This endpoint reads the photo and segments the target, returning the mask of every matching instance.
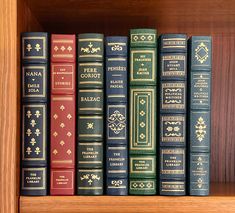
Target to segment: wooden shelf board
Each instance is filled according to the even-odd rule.
[[[145,213],[156,212],[160,213],[165,212],[174,211],[174,213],[185,213],[187,212],[196,213],[224,212],[235,212],[235,183],[231,184],[211,184],[211,195],[206,197],[180,196],[182,197],[158,196],[56,196],[34,197],[30,197],[20,196],[20,212],[23,213],[76,213],[96,213],[100,212],[105,213],[124,213],[132,212],[130,213],[147,212]]]

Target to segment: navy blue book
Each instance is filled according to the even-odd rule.
[[[186,123],[187,119],[186,112],[187,78],[187,35],[183,34],[164,34],[159,37],[160,43],[159,63],[160,71],[160,97],[159,101],[160,105],[160,117],[159,122],[160,132],[159,137],[160,153],[159,174],[160,180],[159,191],[160,195],[181,196],[186,194]]]
[[[212,40],[210,36],[192,36],[189,42],[190,55],[189,60],[189,104],[189,119],[188,123],[189,129],[188,135],[189,147],[189,194],[191,195],[204,196],[209,195],[210,179],[210,145],[211,141],[210,137],[211,125],[211,85],[212,53]]]
[[[22,50],[22,100],[22,129],[21,127],[22,134],[21,143],[22,147],[21,178],[21,194],[32,196],[47,195],[47,165],[48,159],[47,155],[48,141],[48,104],[48,68],[47,64],[48,60],[48,34],[43,32],[27,32],[21,34]]]
[[[127,129],[127,115],[128,110],[127,105],[127,62],[128,38],[123,36],[110,36],[106,38],[105,44],[106,52],[106,107],[107,105],[106,112],[106,158],[106,191],[108,195],[128,195],[128,175],[127,134],[128,136]]]

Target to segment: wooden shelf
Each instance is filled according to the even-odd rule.
[[[23,213],[71,213],[92,213],[96,212],[109,213],[124,213],[132,213],[144,212],[148,213],[152,212],[165,213],[169,212],[180,213],[184,213],[189,212],[194,213],[227,212],[235,212],[235,184],[211,184],[211,195],[207,197],[200,197],[184,196],[180,197],[154,196],[82,196],[57,196],[35,197],[28,197],[20,196],[20,212]]]

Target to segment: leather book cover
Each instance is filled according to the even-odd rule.
[[[129,176],[131,179],[140,178],[144,179],[149,178],[156,178],[156,156],[154,155],[131,155],[129,158],[129,167],[130,173],[129,171]]]
[[[189,176],[190,182],[189,187],[189,191],[190,195],[209,195],[210,179],[210,153],[191,153],[190,155],[190,159],[189,172],[190,170]]]
[[[80,141],[78,144],[77,151],[78,155],[77,158],[78,162],[77,164],[78,168],[102,168],[103,166],[103,142],[92,142],[94,141],[88,142],[84,142]]]
[[[173,196],[182,196],[186,195],[186,181],[184,180],[178,179],[180,180],[177,179],[173,180],[160,180],[160,185],[159,192],[160,190],[160,195]]]
[[[211,72],[205,71],[197,71],[195,72],[191,72],[190,79],[190,109],[195,110],[210,110],[211,108]]]
[[[125,145],[107,145],[106,150],[106,177],[109,178],[127,178],[128,176],[128,154],[127,146]]]
[[[51,168],[73,168],[75,164],[75,121],[76,117],[75,110],[75,95],[52,95],[51,98]]]
[[[187,78],[187,54],[185,53],[173,53],[167,52],[169,53],[162,52],[160,55],[160,77],[162,80],[175,79],[181,80],[186,80]]]
[[[186,146],[186,115],[184,114],[161,114],[160,117],[160,146],[165,147],[171,146],[173,147],[182,146]]]
[[[190,54],[189,61],[189,72],[190,76],[189,91],[189,99],[190,97],[189,106],[189,129],[188,140],[190,141],[189,146],[189,157],[190,155],[189,164],[189,194],[192,195],[204,196],[209,195],[210,187],[210,161],[211,139],[211,93],[212,69],[212,40],[211,36],[192,36],[189,41]]]
[[[48,100],[48,69],[47,64],[22,64],[22,101],[25,102],[38,102],[36,103],[43,102],[47,102]]]
[[[78,169],[77,178],[77,193],[80,195],[102,195],[104,191],[103,186],[103,169]]]
[[[129,152],[132,156],[132,154],[141,154],[139,155],[148,154],[156,154],[156,87],[152,87],[150,86],[146,87],[140,86],[131,86],[130,89],[130,109],[131,107],[130,114],[130,143]]]
[[[92,115],[99,114],[103,114],[104,100],[103,93],[104,93],[103,89],[82,89],[78,90],[78,114],[80,115],[87,114],[89,115],[94,114]]]
[[[162,81],[160,87],[160,112],[163,113],[186,113],[186,91],[187,85],[185,81]]]
[[[124,196],[128,195],[128,178],[108,178],[106,181],[106,191],[107,195],[118,196]]]
[[[43,196],[47,195],[47,168],[46,166],[42,166],[36,167],[37,166],[31,167],[26,167],[22,166],[21,179],[21,195],[28,196]]]
[[[111,144],[115,144],[120,145],[120,144],[127,145],[128,133],[128,112],[127,103],[107,103],[106,112],[106,141],[107,145]]]
[[[22,61],[24,63],[39,64],[43,63],[47,63],[48,59],[48,33],[42,32],[23,32],[25,33],[21,33],[21,40],[22,44],[21,48],[22,52],[21,51]]]
[[[187,52],[187,35],[185,34],[163,34],[159,37],[160,43],[160,52],[172,52],[176,53],[181,52]]]
[[[69,62],[73,63],[76,62],[76,40],[75,35],[57,34],[52,34],[51,37],[51,62],[60,62],[58,63],[65,62]]]
[[[185,148],[169,148],[161,147],[160,150],[160,178],[162,181],[168,179],[166,180],[171,180],[175,179],[184,180],[186,176],[186,155]]]
[[[156,93],[157,71],[157,33],[156,29],[130,29],[130,47],[129,56],[130,60],[129,83],[130,86],[129,91],[129,99],[130,97],[129,105],[130,109],[129,120],[129,166],[129,194],[136,195],[152,195],[156,194],[156,166],[157,162],[156,155],[156,106]]]
[[[78,88],[82,89],[87,88],[103,88],[104,76],[104,68],[103,63],[99,62],[79,62],[78,65]]]
[[[93,33],[85,33],[83,34],[79,34],[78,37],[78,61],[81,62],[85,62],[103,61],[104,49],[104,36],[103,34]]]
[[[210,125],[211,127],[211,122],[210,117],[211,119],[211,115],[210,111],[207,111],[201,110],[199,111],[191,111],[190,114],[190,124],[189,129],[190,127],[189,136],[190,145],[189,147],[191,152],[210,152],[210,144],[211,136],[210,134],[211,130]]]
[[[157,56],[156,55],[156,35],[156,30],[152,29],[134,29],[130,31],[130,85],[156,85],[156,69],[157,71],[156,60]]]
[[[103,116],[101,115],[93,115],[95,116],[89,115],[79,115],[78,118],[78,140],[81,141],[87,141],[85,142],[94,141],[103,141],[104,136],[103,135]]]
[[[54,94],[75,94],[76,92],[76,70],[75,63],[51,63],[51,93]]]
[[[147,179],[130,179],[129,182],[129,194],[132,195],[155,195],[156,193],[157,184],[156,182],[156,178],[153,179],[149,178]]]
[[[22,165],[25,167],[32,166],[38,167],[47,165],[47,160],[48,130],[48,112],[46,103],[24,103],[22,106]]]
[[[104,58],[104,35],[96,33],[86,33],[78,35],[78,108],[77,106],[78,114],[78,126],[77,130],[78,140],[78,147],[77,151],[78,155],[77,174],[77,195],[102,195],[104,191],[103,186],[103,163],[104,155],[103,157],[104,129],[104,93],[104,66],[103,62]]]
[[[75,193],[75,169],[73,168],[67,168],[61,169],[51,168],[50,174],[51,178],[50,183],[50,195],[74,195]]]
[[[127,49],[128,45],[127,41],[127,37],[121,36],[110,36],[106,38],[106,91],[106,95],[107,101],[108,103],[115,102],[113,103],[122,102],[127,102]]]

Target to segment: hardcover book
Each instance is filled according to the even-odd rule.
[[[211,140],[210,136],[211,126],[211,84],[212,52],[212,38],[209,36],[192,36],[189,42],[190,53],[189,62],[189,72],[190,76],[189,89],[189,137],[188,139],[190,143],[189,146],[189,195],[195,195],[202,196],[209,195],[210,177],[210,146]]]
[[[50,195],[74,195],[75,191],[75,134],[76,122],[75,124],[76,116],[76,75],[75,70],[76,54],[76,44],[75,35],[66,35],[52,34],[51,37],[51,120],[50,160],[51,160],[50,167],[51,167],[50,174],[51,178],[50,179],[51,184],[50,189]]]
[[[90,33],[78,34],[78,105],[77,109],[78,113],[78,127],[77,131],[78,139],[77,157],[78,161],[77,168],[77,195],[102,195],[104,191],[103,184],[103,150],[104,132],[103,128],[104,106],[104,91],[103,87],[104,75],[104,66],[103,62],[104,56],[104,38],[103,34]]]
[[[21,44],[22,56],[22,83],[21,81],[22,89],[22,112],[22,135],[21,141],[22,149],[22,153],[21,157],[22,161],[21,176],[21,194],[32,196],[47,195],[47,165],[48,159],[47,155],[48,137],[48,108],[47,104],[48,98],[48,68],[47,64],[48,58],[48,34],[43,32],[28,32],[22,33],[21,38],[22,46]]]
[[[128,153],[127,145],[128,117],[127,113],[128,109],[127,102],[127,60],[128,42],[128,38],[124,36],[110,36],[106,37],[106,41],[105,45],[106,51],[106,110],[106,171],[106,191],[108,195],[128,195],[128,158],[127,151]]]
[[[186,179],[186,155],[185,151],[186,143],[186,123],[187,119],[186,112],[187,78],[187,35],[183,34],[162,34],[159,39],[160,52],[159,55],[160,79],[160,97],[159,101],[160,105],[160,118],[159,122],[160,132],[159,137],[160,147],[159,151],[160,155],[160,164],[159,168],[160,174],[159,173],[160,180],[159,187],[160,195],[186,195]]]
[[[132,29],[130,32],[130,107],[130,121],[129,125],[130,129],[129,158],[129,193],[133,195],[152,195],[156,194],[156,119],[156,92],[157,70],[156,62],[157,54],[156,56],[157,46],[157,35],[155,29]]]

